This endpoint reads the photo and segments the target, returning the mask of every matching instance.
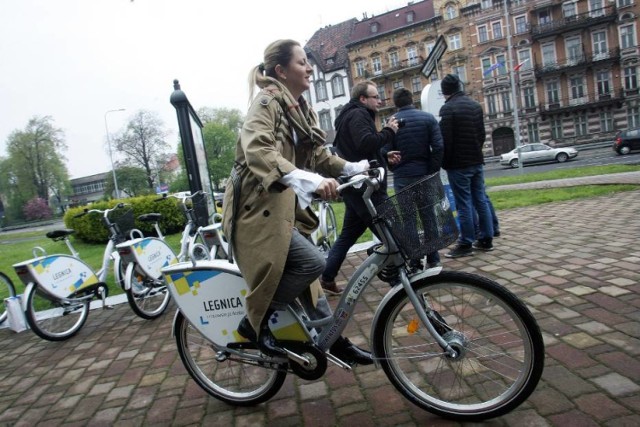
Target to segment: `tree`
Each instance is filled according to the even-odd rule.
[[[35,220],[39,220],[51,218],[52,214],[51,210],[47,204],[47,201],[39,197],[35,197],[26,203],[23,208],[25,217],[28,221]]]
[[[205,144],[205,151],[207,155],[207,159],[208,169],[213,186],[215,190],[219,190],[220,184],[229,176],[235,157],[235,143],[237,138],[233,131],[223,124],[219,124],[214,122],[209,122],[203,126],[203,133]]]
[[[153,193],[148,187],[147,176],[145,170],[139,167],[129,166],[122,166],[115,169],[118,182],[118,187],[119,191],[125,193],[130,196],[134,197]],[[105,180],[105,194],[108,195],[114,194],[115,190],[115,187],[113,179],[113,174],[109,174]]]
[[[7,158],[2,161],[2,172],[0,179],[0,189],[7,198],[8,204],[12,207],[8,211],[17,218],[22,217],[22,208],[25,203],[36,196],[48,201],[52,193],[61,203],[63,195],[68,187],[68,173],[64,163],[65,158],[62,153],[66,148],[63,131],[53,126],[53,119],[49,116],[41,117],[35,116],[28,121],[24,130],[17,130],[11,133],[7,141]]]
[[[124,132],[115,136],[114,143],[116,150],[124,154],[124,159],[116,163],[120,166],[140,167],[144,170],[147,188],[153,191],[157,178],[158,172],[169,158],[168,153],[169,144],[165,141],[166,133],[163,122],[156,113],[140,110],[130,120]],[[119,186],[121,180],[117,177]]]
[[[244,119],[242,113],[237,109],[236,109],[201,107],[197,112],[199,117],[203,124],[211,123],[215,123],[226,126],[228,128],[233,131],[236,136],[239,135]]]

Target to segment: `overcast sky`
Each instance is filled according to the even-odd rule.
[[[70,177],[75,178],[111,170],[106,143],[105,113],[110,110],[125,108],[124,112],[106,113],[108,127],[111,134],[121,130],[132,115],[142,109],[154,111],[159,114],[170,134],[168,141],[173,146],[177,143],[178,133],[175,109],[169,102],[174,78],[178,79],[193,107],[236,108],[246,113],[248,98],[247,78],[250,68],[261,62],[264,49],[271,41],[282,38],[292,38],[304,44],[319,28],[353,18],[362,19],[363,14],[380,14],[406,5],[407,1],[325,0],[318,2],[298,0],[244,1],[196,0],[0,0],[0,156],[6,156],[6,141],[12,131],[24,129],[32,116],[52,116],[55,126],[64,130],[68,150],[65,154]]]

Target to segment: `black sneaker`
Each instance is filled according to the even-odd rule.
[[[498,230],[496,231],[494,231],[494,237],[499,237],[501,236],[501,232]]]
[[[450,252],[445,254],[445,257],[451,258],[455,258],[468,256],[472,256],[473,254],[472,247],[471,245],[463,244],[457,244]]]
[[[491,239],[484,239],[482,240],[478,240],[473,243],[473,248],[476,249],[487,252],[489,251],[493,251],[494,247]]]

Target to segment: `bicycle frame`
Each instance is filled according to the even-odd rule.
[[[219,261],[193,261],[189,263],[182,263],[163,269],[171,292],[180,310],[201,333],[215,344],[223,347],[229,343],[247,341],[235,331],[245,313],[242,296],[247,294],[248,288],[236,267]],[[308,342],[313,342],[325,352],[335,342],[345,329],[355,309],[356,304],[363,292],[381,270],[388,265],[404,266],[405,262],[387,226],[377,217],[375,207],[370,198],[378,182],[374,177],[358,176],[353,180],[338,187],[339,191],[362,183],[367,186],[363,198],[374,219],[373,224],[381,237],[380,251],[375,250],[356,270],[349,281],[332,316],[317,320],[310,320],[291,305],[284,311],[278,311],[270,323],[274,336],[279,340],[286,340]],[[434,267],[408,278],[405,268],[399,268],[402,287],[408,294],[422,322],[446,352],[455,357],[455,352],[437,332],[429,320],[425,308],[425,302],[420,300],[413,290],[411,281],[439,274],[443,267]],[[289,356],[304,362],[304,357],[288,352]],[[402,288],[397,287],[384,298],[390,298]],[[321,334],[315,335],[315,327],[322,327]],[[384,304],[381,303],[376,311],[376,318]],[[384,173],[383,168],[378,168],[378,176]],[[338,360],[329,359],[344,367]]]

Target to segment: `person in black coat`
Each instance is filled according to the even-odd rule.
[[[377,160],[381,165],[385,165],[387,160],[392,163],[397,162],[397,153],[393,152],[388,154],[386,160],[380,152],[386,143],[392,141],[398,129],[397,120],[392,116],[381,131],[377,131],[375,123],[375,115],[381,103],[376,84],[368,80],[356,84],[352,89],[350,102],[343,108],[335,121],[336,135],[334,143],[338,155],[350,162],[358,162],[364,160]],[[335,279],[350,248],[372,224],[372,219],[362,199],[361,193],[353,189],[347,189],[341,194],[345,205],[345,211],[341,233],[329,252],[326,261],[326,266],[320,278],[321,284],[326,293],[337,295],[344,291],[336,285]],[[387,197],[385,180],[378,191],[372,194],[371,200],[376,206]]]
[[[493,239],[494,233],[491,214],[486,200],[483,170],[484,159],[482,150],[486,136],[484,125],[484,115],[481,105],[463,93],[460,80],[456,75],[449,74],[441,81],[441,91],[445,98],[445,103],[440,110],[440,127],[444,142],[444,152],[443,167],[447,172],[448,180],[454,195],[460,228],[460,234],[457,244],[446,256],[452,258],[473,255],[473,249],[485,251],[493,250]],[[474,225],[474,208],[478,215],[479,237],[476,241]]]

